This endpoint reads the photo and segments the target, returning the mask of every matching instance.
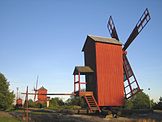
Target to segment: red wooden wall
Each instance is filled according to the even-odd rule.
[[[119,106],[123,105],[124,95],[124,90],[123,73],[123,64],[122,51],[122,47],[119,45],[110,44],[100,43],[96,43],[96,68],[97,80],[98,102],[99,106]]]

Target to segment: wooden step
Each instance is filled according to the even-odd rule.
[[[79,92],[79,96],[92,96],[93,94],[93,92]]]
[[[91,107],[93,111],[94,110],[98,110],[98,108],[96,107]]]

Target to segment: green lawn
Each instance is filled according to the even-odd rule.
[[[0,111],[0,122],[21,122],[19,120],[9,114],[8,112]]]

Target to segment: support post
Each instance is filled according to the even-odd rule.
[[[76,83],[76,77],[74,73],[74,94],[76,91],[76,86],[75,81]]]
[[[80,72],[78,72],[78,79],[79,91],[79,93],[81,88],[80,85]]]
[[[25,117],[26,121],[27,122],[29,121],[28,111],[29,113],[28,108],[28,87],[27,85],[26,94],[26,103],[25,107],[27,108],[25,108],[26,112],[25,110],[26,118]]]

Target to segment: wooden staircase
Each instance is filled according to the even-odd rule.
[[[93,92],[89,91],[79,91],[75,92],[76,97],[77,96],[84,97],[85,100],[87,104],[90,111],[93,112],[97,111],[101,112],[100,108],[97,103],[93,95]]]
[[[85,94],[84,97],[88,106],[90,111],[92,112],[97,111],[101,112],[101,111],[93,95],[92,93],[92,95],[88,94]]]

